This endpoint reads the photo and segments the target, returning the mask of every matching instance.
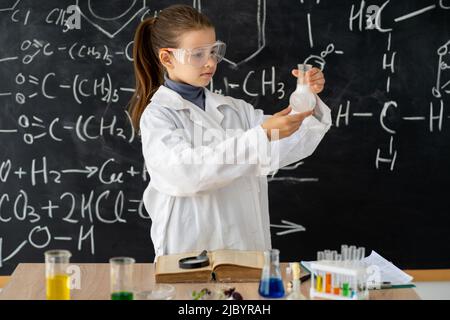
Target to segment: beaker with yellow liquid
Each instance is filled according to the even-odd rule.
[[[71,254],[68,250],[50,250],[45,252],[46,298],[48,300],[70,300],[70,277],[67,271]]]

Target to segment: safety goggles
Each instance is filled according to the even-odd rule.
[[[224,57],[226,49],[226,44],[221,41],[217,41],[213,44],[204,46],[191,49],[177,48],[162,48],[165,50],[172,52],[177,61],[183,64],[188,64],[195,67],[203,67],[207,63],[210,56],[212,56],[216,63],[219,63]]]

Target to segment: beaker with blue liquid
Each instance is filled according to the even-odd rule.
[[[264,297],[269,298],[280,298],[284,297],[285,293],[284,287],[281,274],[279,262],[279,249],[271,249],[264,252],[264,257],[265,261],[261,276],[261,279],[259,285],[259,294]]]

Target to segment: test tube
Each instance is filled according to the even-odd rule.
[[[110,264],[110,270],[111,292],[111,300],[133,300],[133,268],[135,261],[133,258],[127,257],[114,257],[109,260]]]
[[[355,297],[357,295],[358,291],[357,283],[358,285],[357,277],[353,277],[352,282],[352,297]]]
[[[342,291],[342,295],[345,297],[348,297],[349,295],[349,284],[347,281],[343,283]]]
[[[335,274],[333,278],[333,294],[336,295],[340,295],[340,279],[341,275],[339,274]]]
[[[326,279],[325,284],[325,292],[331,294],[333,291],[334,283],[336,275],[331,273],[326,273],[325,278]],[[336,260],[337,252],[335,251],[329,251],[328,254],[328,259],[326,260],[334,261]]]
[[[45,259],[46,292],[46,300],[70,300],[70,277],[67,271],[71,254],[68,250],[49,250],[44,253]]]
[[[353,261],[353,262],[357,260],[356,258],[357,250],[356,246],[350,246],[350,255],[349,259]]]
[[[347,261],[348,259],[348,246],[346,245],[342,245],[341,248],[342,261]]]
[[[317,254],[317,260],[320,261],[324,260],[324,253],[323,251],[319,251]]]
[[[346,265],[349,262],[351,258],[351,254],[350,247],[346,245],[342,245],[341,247],[342,255],[342,259]],[[343,274],[341,281],[342,287],[342,294],[345,298],[346,297],[349,295],[349,281],[348,276],[344,276]]]
[[[341,274],[336,274],[334,278],[333,293],[336,295],[340,295],[341,286],[341,282],[342,276]],[[341,260],[342,262],[342,255],[340,254],[336,254],[336,261],[338,261],[338,264]]]
[[[321,292],[322,290],[322,279],[323,279],[320,272],[318,270],[315,274],[315,289],[317,292]],[[318,251],[317,254],[317,261],[321,261],[324,260],[324,252],[322,251]]]
[[[358,249],[359,263],[361,267],[364,267],[365,249],[365,247],[359,247]],[[365,278],[364,276],[360,276],[362,277],[358,278],[358,292],[361,294],[366,288],[365,289],[366,283]]]
[[[316,291],[318,292],[322,292],[322,277],[319,272],[317,275],[316,287]]]
[[[344,244],[342,245],[341,246],[341,255],[345,254],[343,253],[347,251],[348,247],[348,246]]]
[[[337,261],[337,257],[338,255],[337,251],[333,250],[335,251],[332,251],[332,259],[333,261]]]
[[[325,292],[331,294],[332,288],[331,290],[332,286],[332,274],[330,273],[326,273],[325,280]]]
[[[363,260],[365,257],[365,247],[361,247],[358,249],[359,253],[360,260]]]
[[[311,271],[311,288],[315,289],[316,287],[317,275],[316,271],[312,270]]]
[[[357,250],[356,246],[353,245],[349,247],[349,259],[351,260],[351,264],[352,266],[356,266],[359,262],[357,260]],[[356,290],[355,285],[354,277],[348,277],[349,289],[349,296],[352,297],[354,296]]]
[[[366,289],[366,284],[367,286],[366,279],[364,276],[361,280],[361,287],[364,292]],[[364,264],[365,254],[365,247],[362,247],[360,248],[361,252],[362,260],[362,264]]]

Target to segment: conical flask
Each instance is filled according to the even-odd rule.
[[[297,83],[296,90],[291,94],[289,102],[291,107],[294,112],[301,113],[313,110],[316,104],[316,98],[314,94],[311,90],[309,86],[306,82],[306,72],[312,68],[312,65],[306,64],[298,64],[298,68],[299,72],[297,79]]]
[[[284,296],[285,292],[282,280],[279,263],[279,249],[272,249],[264,252],[265,263],[262,271],[261,278],[259,286],[259,294],[264,297],[269,298],[280,298]]]

